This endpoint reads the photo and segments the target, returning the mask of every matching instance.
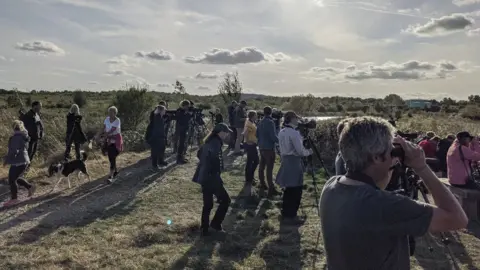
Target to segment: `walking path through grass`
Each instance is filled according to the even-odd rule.
[[[307,216],[305,225],[298,227],[281,225],[278,219],[281,197],[266,200],[262,194],[247,195],[244,189],[244,157],[226,157],[227,172],[222,176],[233,203],[224,223],[227,234],[208,237],[203,239],[199,237],[199,220],[202,204],[202,198],[199,186],[191,181],[196,163],[194,157],[190,164],[169,167],[165,172],[154,172],[149,169],[148,153],[132,154],[121,154],[119,162],[123,168],[117,181],[111,185],[104,185],[106,160],[88,162],[88,166],[94,177],[92,183],[78,182],[74,177],[72,183],[75,187],[70,190],[61,190],[49,195],[51,185],[40,186],[36,197],[16,207],[0,211],[0,269],[213,269],[324,269],[325,257],[315,202],[316,193],[312,180],[307,177],[300,214]],[[418,253],[412,259],[412,269],[454,269],[445,248],[434,238],[419,239]],[[454,242],[450,245],[461,269],[480,269],[480,240],[469,231],[453,233]],[[320,190],[325,180],[317,180]],[[428,251],[427,245],[433,246],[433,252]],[[470,230],[478,230],[473,225]],[[47,183],[43,180],[37,183]]]

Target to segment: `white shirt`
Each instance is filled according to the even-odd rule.
[[[110,118],[109,116],[105,119],[104,123],[105,127],[105,132],[109,133],[114,126],[117,129],[110,135],[113,135],[120,134],[121,130],[121,126],[120,119],[117,117],[115,121],[113,122],[114,123],[110,122]]]
[[[279,132],[278,137],[279,142],[280,154],[283,156],[291,155],[296,156],[307,156],[311,155],[312,151],[306,149],[303,145],[303,139],[300,133],[296,130],[292,128],[284,128]]]

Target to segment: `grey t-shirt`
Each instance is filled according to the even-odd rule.
[[[415,201],[403,196],[376,189],[368,185],[347,185],[337,182],[342,178],[337,176],[330,179],[325,185],[322,192],[320,202],[320,211],[322,232],[329,270],[353,270],[357,269],[374,270],[381,270],[410,269],[408,235],[416,237],[424,235],[428,230],[433,213],[433,208],[428,205]]]

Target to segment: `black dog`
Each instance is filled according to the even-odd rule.
[[[48,177],[52,177],[52,176],[56,175],[58,180],[52,190],[53,192],[63,178],[67,178],[69,188],[71,188],[70,179],[70,175],[75,172],[78,171],[77,177],[79,180],[80,172],[87,176],[89,181],[91,181],[90,175],[88,173],[85,162],[88,156],[85,151],[81,151],[82,159],[80,160],[76,160],[51,164],[48,170]]]

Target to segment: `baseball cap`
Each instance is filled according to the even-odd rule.
[[[468,133],[470,132],[464,131],[463,132],[459,132],[456,136],[457,139],[468,138],[472,139],[475,138]]]
[[[229,133],[233,131],[227,126],[228,125],[224,123],[220,123],[218,124],[214,127],[213,132],[219,133],[220,132],[225,132]]]

